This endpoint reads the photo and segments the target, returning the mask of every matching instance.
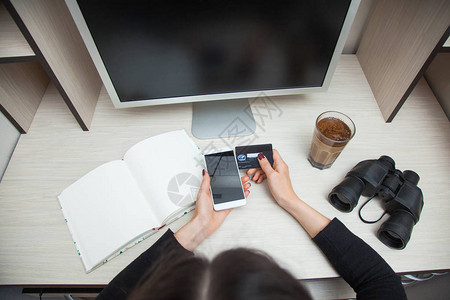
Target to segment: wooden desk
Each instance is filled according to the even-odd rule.
[[[309,204],[330,218],[337,217],[355,233],[377,250],[397,272],[450,269],[450,205],[448,188],[450,175],[450,147],[449,123],[425,82],[421,81],[393,122],[389,124],[385,123],[356,57],[352,55],[342,57],[328,92],[315,94],[267,99],[262,98],[252,104],[259,126],[255,135],[230,142],[238,144],[271,142],[277,148],[290,167],[291,175],[296,192]],[[102,163],[121,158],[128,148],[147,137],[168,131],[183,128],[190,134],[192,106],[187,104],[115,110],[103,89],[98,103],[90,132],[83,132],[54,88],[49,87],[27,135],[22,135],[0,187],[0,285],[100,285],[105,284],[155,241],[165,230],[132,248],[89,274],[85,274],[57,201],[57,195],[74,181]],[[376,238],[375,233],[380,224],[366,225],[359,220],[356,210],[348,214],[339,212],[327,202],[327,194],[357,162],[367,159],[374,159],[384,154],[392,156],[401,170],[414,169],[421,177],[419,184],[423,191],[425,204],[420,221],[415,227],[407,248],[401,251],[389,249]],[[253,184],[247,206],[234,210],[220,229],[200,246],[197,252],[210,257],[225,249],[240,246],[265,250],[299,279],[337,277],[336,273],[319,250],[295,221],[273,202],[266,185]],[[318,114],[327,110],[337,110],[347,113],[354,121],[357,128],[355,136],[331,169],[321,171],[311,167],[306,158],[310,147],[314,121]],[[364,211],[367,218],[374,218],[380,214],[380,205],[375,201]],[[194,140],[203,148],[224,143],[220,140]],[[189,215],[169,226],[175,231],[188,221]]]

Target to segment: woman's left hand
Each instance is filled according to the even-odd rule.
[[[197,197],[195,212],[193,218],[178,231],[175,233],[175,237],[182,246],[188,250],[192,251],[205,239],[217,230],[231,211],[231,209],[228,209],[219,211],[215,211],[213,207],[212,198],[210,190],[210,177],[208,173],[204,171],[203,179]],[[251,180],[247,175],[241,178],[244,189],[246,199],[250,193],[249,189],[251,184],[247,181]]]

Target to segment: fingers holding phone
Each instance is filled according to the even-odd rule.
[[[245,196],[247,199],[250,193],[250,186],[251,188],[250,177],[248,176],[243,176],[241,177],[241,181],[244,191]]]
[[[207,171],[211,179],[211,190],[213,206],[216,211],[242,206],[246,204],[246,196],[244,190],[243,183],[240,177],[234,151],[229,148],[225,151],[207,154],[204,154]]]

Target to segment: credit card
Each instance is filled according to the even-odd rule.
[[[237,146],[235,148],[236,158],[238,165],[239,169],[261,168],[257,157],[259,153],[263,153],[270,163],[273,168],[273,159],[272,144],[261,144],[257,145]]]

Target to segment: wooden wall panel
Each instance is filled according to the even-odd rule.
[[[83,130],[88,130],[91,123],[102,84],[101,80],[72,18],[64,1],[58,0],[10,0],[9,7],[10,12],[19,26],[45,69]]]
[[[444,53],[440,53],[435,57],[425,73],[425,77],[432,90],[447,116],[450,121],[450,53],[446,52]]]
[[[21,133],[26,133],[29,128],[43,96],[49,83],[49,78],[38,62],[28,62],[24,63],[16,63],[0,64],[0,108],[3,113]]]
[[[35,55],[33,51],[24,37],[20,31],[18,27],[2,3],[0,1],[0,63],[10,62],[25,61],[25,60],[29,61],[35,59]]]
[[[379,0],[372,15],[357,52],[357,56],[382,113],[386,121],[391,121],[405,100],[420,77],[419,73],[423,72],[430,58],[436,50],[439,43],[443,44],[445,35],[450,23],[450,0],[432,0],[428,1],[418,0]]]

